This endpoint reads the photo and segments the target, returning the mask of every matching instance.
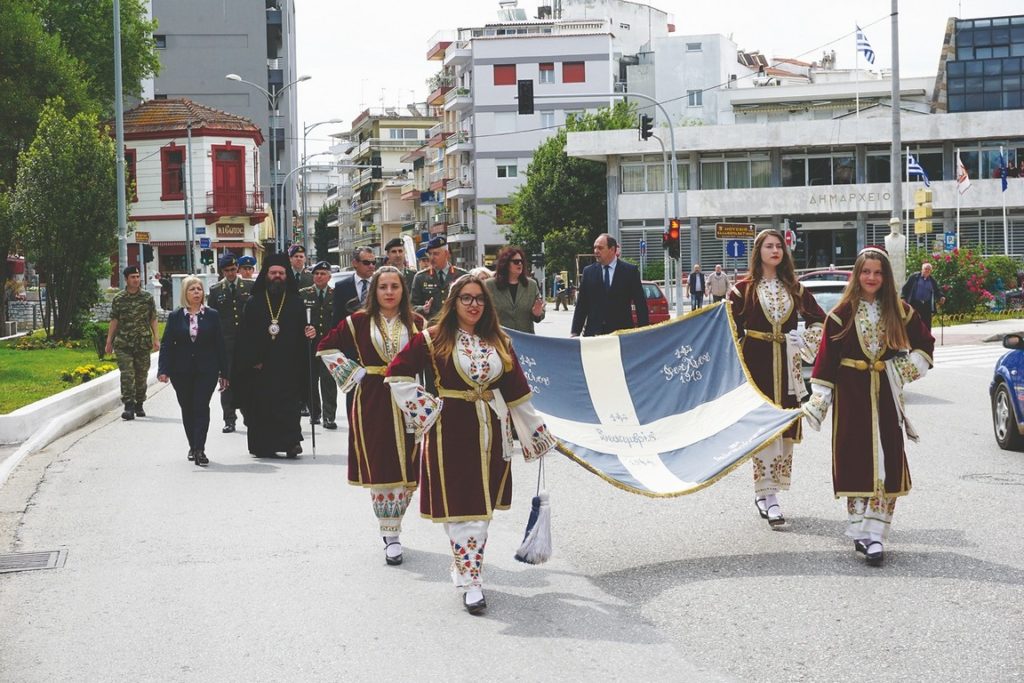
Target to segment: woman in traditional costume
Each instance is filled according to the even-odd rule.
[[[365,308],[346,317],[319,342],[317,354],[326,364],[345,392],[355,390],[349,414],[348,467],[349,484],[370,489],[373,508],[385,546],[385,560],[388,565],[400,565],[404,559],[400,538],[402,520],[417,486],[419,462],[418,449],[411,432],[406,430],[405,420],[384,383],[385,368],[426,322],[412,311],[410,295],[401,272],[392,266],[383,266],[375,272],[370,282]]]
[[[828,315],[823,338],[812,375],[812,398],[802,407],[809,426],[818,430],[829,406],[833,405],[833,478],[835,497],[847,496],[848,523],[845,536],[853,539],[855,550],[865,555],[868,564],[880,565],[884,558],[883,542],[890,526],[897,498],[910,492],[911,482],[904,446],[903,433],[916,442],[917,436],[905,415],[902,386],[923,376],[931,366],[935,340],[915,310],[900,300],[887,254],[882,247],[868,247],[859,253],[852,276],[838,305]]]
[[[445,526],[454,558],[451,574],[456,587],[462,589],[464,606],[473,615],[486,608],[481,573],[489,522],[494,511],[509,509],[512,495],[511,459],[514,424],[526,461],[536,460],[557,444],[530,401],[532,393],[507,335],[500,328],[491,298],[480,279],[466,274],[455,281],[435,324],[413,338],[389,365],[386,380],[399,406],[415,426],[417,437],[425,439],[421,469],[421,515]],[[415,376],[430,366],[433,370],[437,391],[436,398],[415,381]]]
[[[784,408],[797,408],[806,391],[801,374],[801,360],[812,361],[821,337],[825,315],[811,293],[797,281],[792,256],[780,231],[766,228],[757,235],[750,258],[749,276],[737,282],[730,292],[729,299],[744,360],[752,381],[769,400]],[[777,495],[790,487],[793,447],[801,438],[799,420],[752,457],[756,506],[760,515],[772,527],[783,525],[785,520]],[[806,326],[802,332],[797,332],[798,316],[802,316]]]

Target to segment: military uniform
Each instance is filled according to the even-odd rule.
[[[416,312],[421,314],[432,322],[439,313],[446,298],[451,284],[460,277],[468,273],[450,264],[444,271],[438,271],[431,267],[417,272],[414,278],[411,293],[411,302]],[[423,312],[423,305],[432,298],[433,300],[429,313]]]
[[[121,399],[125,406],[134,408],[140,405],[146,400],[147,380],[154,343],[152,324],[157,315],[155,302],[152,295],[141,289],[134,294],[124,290],[117,293],[112,300],[111,311],[111,320],[117,320],[117,331],[112,343],[120,374]]]
[[[233,357],[236,339],[244,307],[251,297],[253,282],[237,276],[233,284],[223,279],[210,287],[207,304],[219,312],[221,329],[227,352],[228,366],[225,376],[231,377],[231,362]],[[221,393],[221,402],[225,426],[234,425],[237,420],[233,393],[230,386]]]
[[[300,290],[303,301],[310,313],[311,324],[316,328],[316,335],[310,348],[311,359],[314,375],[309,379],[313,382],[311,394],[312,399],[311,414],[315,420],[322,418],[325,425],[333,424],[336,418],[337,404],[337,384],[324,363],[314,356],[318,343],[332,328],[332,308],[334,293],[330,285],[321,292],[314,285]],[[319,378],[318,382],[313,381],[315,377]]]
[[[303,270],[299,272],[291,271],[294,277],[298,287],[301,290],[305,288],[313,286],[313,276],[311,272]]]

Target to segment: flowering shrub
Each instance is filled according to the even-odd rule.
[[[33,334],[21,337],[14,346],[15,350],[25,350],[60,349],[64,348],[69,349],[77,349],[87,347],[81,341],[73,340],[60,341],[53,339],[46,339],[43,335]]]
[[[117,369],[115,365],[111,364],[102,364],[100,365],[88,364],[69,370],[64,370],[59,373],[62,381],[67,383],[76,384],[84,383],[109,372]]]
[[[933,264],[933,276],[938,284],[946,301],[942,309],[947,314],[969,313],[995,300],[995,295],[985,286],[991,274],[984,258],[978,255],[974,249],[968,247],[954,250],[950,252],[939,252],[929,253],[924,250],[912,250],[907,261],[907,276],[920,271],[920,265],[926,259]]]

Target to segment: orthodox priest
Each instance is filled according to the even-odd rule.
[[[245,306],[236,344],[232,370],[232,384],[237,388],[236,399],[242,411],[247,429],[249,453],[262,457],[282,452],[292,459],[302,452],[299,408],[300,398],[308,396],[307,340],[316,337],[316,329],[306,323],[305,308],[285,254],[275,254],[265,259],[261,271],[253,285],[250,299]]]

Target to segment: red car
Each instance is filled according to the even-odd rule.
[[[655,282],[647,281],[643,281],[642,284],[647,302],[649,323],[653,324],[666,321],[670,318],[669,309],[667,299],[659,285]],[[636,311],[634,306],[632,313],[634,326],[637,322]]]
[[[832,269],[821,269],[819,270],[814,270],[803,273],[798,276],[798,281],[848,281],[852,273],[852,270]]]

